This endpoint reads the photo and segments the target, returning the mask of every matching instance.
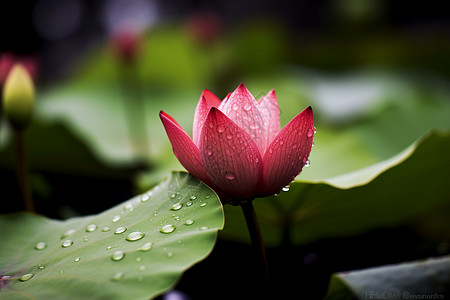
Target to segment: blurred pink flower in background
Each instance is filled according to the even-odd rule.
[[[10,70],[11,70],[14,64],[19,63],[23,65],[27,70],[31,77],[35,80],[37,79],[38,71],[38,64],[36,58],[33,56],[20,56],[9,52],[0,53],[0,87],[2,87]]]
[[[297,176],[307,162],[311,149],[315,132],[312,108],[308,107],[291,120],[284,128],[280,131],[280,117],[277,99],[273,90],[257,101],[244,85],[240,84],[237,89],[222,101],[211,92],[205,89],[201,96],[195,111],[192,140],[185,131],[171,116],[164,112],[160,111],[160,117],[173,148],[174,153],[182,165],[194,176],[208,185],[216,191],[224,203],[239,200],[245,200],[277,193]]]

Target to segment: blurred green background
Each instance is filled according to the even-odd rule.
[[[297,177],[307,186],[371,166],[395,156],[434,129],[444,132],[450,131],[450,36],[450,19],[441,2],[356,0],[260,1],[128,1],[36,0],[22,4],[2,3],[0,11],[1,55],[12,54],[17,61],[30,60],[35,64],[37,95],[34,120],[27,133],[27,150],[37,212],[55,218],[98,213],[158,183],[173,169],[183,169],[174,156],[158,115],[160,110],[170,113],[191,135],[194,110],[202,90],[206,87],[222,99],[242,81],[257,99],[275,88],[280,107],[282,126],[307,106],[313,106],[317,133],[310,159],[312,164]],[[261,200],[260,211],[267,223],[263,233],[276,254],[287,246],[311,245],[300,250],[298,264],[331,271],[343,270],[448,253],[450,236],[445,219],[450,211],[450,191],[443,184],[425,194],[431,198],[438,193],[439,201],[424,200],[413,213],[399,213],[399,222],[386,222],[382,216],[369,225],[357,218],[351,233],[311,230],[313,237],[286,239],[286,232],[271,223],[284,218],[279,209],[272,210]],[[10,128],[2,116],[0,127],[0,159],[1,213],[19,210],[19,195],[13,169],[13,153]],[[446,181],[450,178],[446,148],[424,147],[417,161],[430,159],[433,175]],[[244,247],[246,238],[227,226],[219,241],[225,248]],[[289,200],[303,198],[303,183],[297,183],[278,201],[289,210]],[[376,200],[365,204],[363,195],[356,193],[363,203],[339,211],[343,218],[352,218],[363,207],[370,212]],[[381,185],[394,191],[400,186],[408,191],[427,188],[400,177],[396,184]],[[354,261],[354,245],[361,247],[368,253],[364,259]],[[243,219],[233,208],[226,208],[229,220]],[[408,201],[403,198],[395,209],[401,212]],[[343,241],[350,246],[330,251]],[[408,166],[412,171],[425,166],[418,164]],[[382,249],[383,244],[391,243],[390,252]],[[383,216],[383,205],[373,209]],[[419,171],[418,176],[435,178]],[[412,207],[422,200],[418,198],[411,202]],[[427,145],[442,145],[434,140]],[[90,199],[104,199],[93,204]],[[344,260],[336,264],[336,257]]]

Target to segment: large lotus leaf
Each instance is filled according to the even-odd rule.
[[[281,192],[279,196],[258,199],[254,201],[256,213],[261,224],[264,239],[269,246],[280,243],[283,233],[289,232],[290,240],[295,244],[302,244],[329,237],[342,237],[360,234],[372,229],[403,225],[413,221],[433,218],[432,211],[444,207],[449,207],[450,193],[447,185],[450,180],[450,134],[434,132],[427,135],[393,158],[356,172],[325,180],[309,181],[296,181],[291,184],[289,192]],[[239,229],[244,222],[240,212],[236,207],[224,206],[229,226],[222,232],[224,238],[247,240]],[[441,233],[448,232],[448,226],[442,226],[438,228]]]
[[[214,192],[187,173],[172,173],[171,177],[144,194],[135,197],[98,215],[69,219],[65,221],[50,220],[41,216],[24,213],[0,217],[0,239],[2,243],[0,250],[0,299],[149,299],[171,288],[185,270],[208,255],[213,248],[218,230],[223,227],[223,214],[220,202]]]
[[[420,261],[398,264],[342,273],[334,274],[331,280],[328,292],[325,298],[326,300],[359,299],[446,299],[450,294],[450,257],[446,257],[434,258]]]

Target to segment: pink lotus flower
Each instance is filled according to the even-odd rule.
[[[257,101],[242,83],[222,101],[211,92],[205,89],[201,96],[195,112],[193,127],[193,140],[171,116],[161,110],[160,117],[173,148],[174,153],[182,165],[194,176],[208,185],[215,190],[223,202],[251,199],[255,197],[267,196],[278,192],[298,175],[307,161],[311,150],[315,130],[313,122],[313,115],[312,108],[308,107],[291,120],[284,128],[280,131],[280,118],[278,105],[274,89]]]

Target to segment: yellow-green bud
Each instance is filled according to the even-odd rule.
[[[26,69],[20,64],[16,64],[9,73],[6,79],[3,89],[3,109],[4,113],[12,125],[17,129],[22,129],[28,124],[31,119],[34,103],[34,85],[32,79]]]

